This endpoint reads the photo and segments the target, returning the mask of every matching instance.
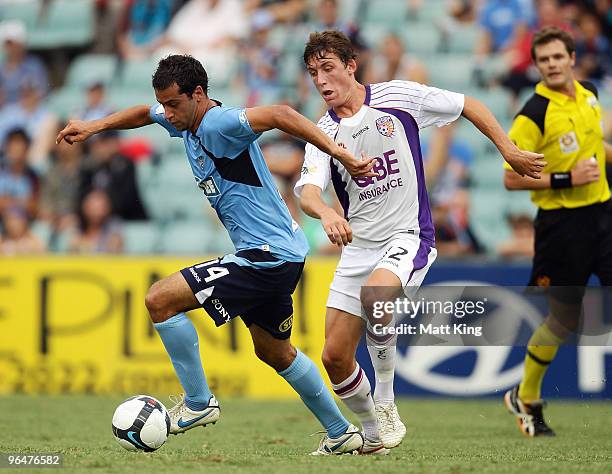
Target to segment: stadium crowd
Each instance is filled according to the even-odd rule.
[[[302,48],[310,30],[338,29],[348,34],[359,51],[359,80],[368,83],[402,78],[473,95],[487,103],[505,127],[539,81],[530,60],[530,41],[535,30],[552,24],[573,32],[577,43],[576,77],[596,84],[607,115],[604,125],[608,141],[612,135],[612,0],[387,0],[306,0],[82,0],[91,7],[91,36],[77,45],[69,39],[50,47],[44,39],[32,44],[37,28],[66,0],[0,0],[0,147],[0,255],[48,252],[216,253],[230,250],[229,242],[196,189],[185,193],[191,179],[180,148],[159,130],[144,134],[106,132],[81,145],[54,144],[57,132],[69,118],[93,119],[105,116],[117,108],[155,100],[149,83],[156,60],[170,53],[188,53],[202,61],[211,77],[211,96],[235,107],[287,102],[316,122],[325,107],[302,66]],[[450,258],[481,254],[506,258],[529,257],[533,251],[532,206],[524,200],[518,205],[503,191],[501,159],[492,152],[490,146],[471,137],[469,129],[459,124],[424,132],[422,143],[439,254]],[[292,190],[302,166],[304,144],[281,134],[268,133],[262,137],[262,149],[290,211],[305,230],[314,254],[333,254],[338,249],[329,243],[318,222],[304,216],[298,209]]]

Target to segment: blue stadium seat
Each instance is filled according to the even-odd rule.
[[[209,219],[201,219],[192,221],[175,221],[168,224],[163,232],[161,243],[159,250],[164,253],[177,254],[200,255],[206,255],[224,253],[232,250],[231,242],[224,229]],[[222,237],[225,232],[226,236]]]
[[[94,0],[55,0],[50,3],[48,12],[36,24],[34,29],[29,30],[29,45],[33,48],[39,49],[54,48],[61,46],[84,46],[93,42],[94,36],[95,7]]]
[[[116,72],[117,61],[115,55],[105,54],[84,54],[76,57],[70,65],[67,75],[65,86],[70,88],[81,89],[95,81],[100,81],[107,85],[111,83]]]
[[[472,84],[473,72],[471,56],[467,56],[450,54],[437,54],[423,58],[427,67],[431,86],[460,92],[468,88]]]
[[[124,246],[124,252],[134,254],[152,254],[156,252],[159,239],[159,232],[158,228],[154,223],[146,222],[124,222],[122,226],[122,230]]]
[[[404,42],[408,52],[420,55],[425,55],[438,52],[439,51],[440,45],[440,30],[434,25],[430,24],[412,23],[408,23],[402,30]]]
[[[408,5],[406,0],[369,0],[366,5],[365,15],[363,23],[368,24],[378,24],[390,28],[401,26],[407,18],[408,14]]]

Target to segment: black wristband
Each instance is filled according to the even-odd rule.
[[[557,189],[568,188],[572,187],[571,172],[567,172],[565,173],[551,173],[550,179],[551,181],[551,189]]]

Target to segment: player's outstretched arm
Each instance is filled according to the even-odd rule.
[[[552,188],[556,189],[583,186],[600,180],[601,173],[596,159],[590,158],[591,159],[581,160],[572,168],[570,172],[552,173],[541,173],[541,179],[536,179],[526,176],[521,176],[511,170],[506,170],[504,177],[504,186],[509,190],[535,190]]]
[[[285,105],[255,107],[246,109],[247,118],[252,129],[257,133],[273,129],[278,129],[312,144],[325,153],[338,160],[352,176],[360,177],[377,176],[372,170],[374,158],[359,160],[349,151],[335,143],[332,139],[306,118],[290,107]]]
[[[106,117],[96,120],[89,121],[75,120],[70,120],[64,129],[60,131],[56,139],[56,144],[58,144],[63,140],[70,144],[83,141],[95,134],[106,130],[119,129],[130,129],[142,127],[154,123],[149,114],[150,107],[146,105],[139,105],[112,114]]]
[[[322,191],[318,186],[311,184],[305,184],[301,192],[300,201],[300,207],[306,214],[314,218],[320,219],[323,227],[327,235],[331,242],[339,246],[346,245],[352,241],[352,231],[348,223],[344,218],[337,214],[335,210],[327,205],[324,201],[321,195]]]
[[[516,172],[520,176],[527,176],[536,179],[540,179],[542,170],[546,164],[542,154],[521,150],[510,140],[497,120],[488,108],[481,102],[474,98],[469,96],[465,96],[465,100],[464,109],[462,115],[472,122],[478,129],[494,143],[504,158]]]

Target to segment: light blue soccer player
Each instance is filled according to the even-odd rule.
[[[58,134],[57,141],[78,142],[104,130],[137,128],[157,122],[173,136],[182,138],[195,179],[229,233],[236,248],[236,253],[188,267],[153,284],[147,294],[145,303],[186,394],[170,411],[171,433],[177,434],[195,427],[214,423],[220,418],[220,406],[208,387],[201,363],[196,330],[184,312],[202,306],[219,326],[239,315],[250,330],[256,355],[273,368],[290,384],[328,432],[314,454],[340,454],[359,450],[363,444],[362,434],[343,417],[313,362],[289,342],[293,315],[291,296],[301,275],[308,247],[302,231],[292,218],[275,185],[256,140],[263,131],[277,128],[313,144],[342,163],[356,176],[371,176],[371,160],[359,161],[305,118],[286,105],[242,109],[226,107],[208,97],[208,76],[202,65],[191,56],[173,55],[160,61],[152,82],[158,104],[152,106],[136,106],[95,121],[72,121]]]

